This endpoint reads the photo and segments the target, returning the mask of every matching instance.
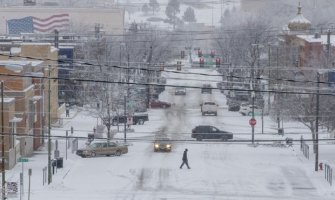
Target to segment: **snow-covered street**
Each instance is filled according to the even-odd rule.
[[[82,158],[69,152],[68,160],[64,160],[64,168],[58,169],[53,178],[52,184],[42,186],[42,168],[46,166],[47,156],[46,151],[37,152],[25,165],[25,169],[33,168],[31,198],[36,200],[49,199],[60,199],[64,200],[77,199],[83,200],[88,199],[215,199],[229,199],[234,200],[255,199],[333,199],[335,194],[334,187],[329,185],[323,178],[323,171],[313,172],[313,159],[307,160],[300,151],[298,142],[292,148],[285,145],[261,144],[253,146],[250,141],[251,136],[248,121],[250,117],[242,116],[236,112],[229,112],[225,103],[225,97],[219,90],[213,90],[213,94],[201,94],[199,88],[187,88],[186,96],[174,96],[174,87],[166,87],[165,91],[160,95],[160,99],[173,103],[172,107],[168,109],[152,109],[148,111],[150,120],[143,125],[133,125],[135,132],[128,133],[129,153],[118,157],[106,157]],[[181,73],[164,72],[167,79],[167,85],[178,85],[201,86],[205,81],[215,87],[221,76],[205,76],[200,74],[217,74],[215,69],[192,69],[187,64]],[[199,124],[206,125],[213,125],[221,129],[233,132],[235,139],[250,140],[245,143],[235,143],[212,141],[196,141],[191,138],[191,129]],[[96,119],[90,117],[86,111],[79,111],[75,114],[71,111],[72,118],[66,120],[64,128],[60,129],[53,129],[52,135],[65,135],[64,130],[75,126],[75,136],[87,137],[87,131],[79,131],[92,129]],[[154,135],[165,134],[174,140],[171,153],[153,152],[153,141]],[[282,136],[275,135],[272,129],[276,124],[265,116],[265,134],[260,134],[260,127],[257,125],[255,139],[283,139]],[[218,116],[202,116],[199,105],[204,100],[213,100],[219,104],[219,111]],[[183,152],[186,147],[189,151],[189,162],[191,169],[179,169]],[[17,175],[22,166],[18,165],[11,172],[11,180],[18,179]],[[59,148],[63,158],[65,153],[65,141],[59,138]],[[114,135],[115,139],[123,140],[123,131]],[[79,146],[83,147],[86,140],[79,140]],[[27,196],[27,184],[24,189]],[[24,180],[27,183],[27,173]]]

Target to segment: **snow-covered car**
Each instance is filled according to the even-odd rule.
[[[179,87],[175,89],[175,95],[186,95],[186,88],[183,87]]]
[[[252,116],[252,108],[254,108],[254,114],[257,115],[261,115],[262,111],[262,108],[256,105],[252,106],[254,105],[247,104],[243,104],[240,107],[240,109],[239,113],[240,113],[244,116]]]
[[[154,142],[154,152],[162,151],[167,152],[171,152],[172,146],[171,140],[168,138],[157,138]]]
[[[233,135],[231,132],[223,131],[213,126],[207,125],[199,125],[201,126],[196,126],[196,127],[192,129],[192,133],[191,137],[196,139],[197,141],[201,141],[204,139],[219,139],[225,141],[229,139],[233,139]]]
[[[215,102],[207,101],[209,102],[203,102],[205,103],[201,104],[201,111],[203,116],[206,115],[213,115],[217,116],[218,106]]]
[[[113,155],[118,156],[122,156],[120,155],[128,153],[128,148],[126,145],[115,143],[117,142],[108,142],[110,143],[104,142],[94,142],[84,148],[80,149],[77,150],[76,153],[78,156],[85,157],[92,157],[104,155],[107,156]]]

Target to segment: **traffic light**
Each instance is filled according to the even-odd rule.
[[[185,55],[185,51],[182,50],[181,53],[181,59],[184,59]]]
[[[201,50],[198,50],[198,56],[199,58],[203,56],[201,55],[203,55]]]
[[[220,58],[216,58],[216,67],[219,68],[220,67],[221,59]]]
[[[210,54],[213,59],[215,56],[215,50],[211,50],[211,53]]]
[[[199,59],[200,67],[204,67],[204,58],[201,58]]]
[[[177,71],[181,71],[181,61],[177,61]]]

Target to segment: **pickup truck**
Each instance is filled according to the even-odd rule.
[[[201,104],[201,110],[203,117],[204,115],[208,115],[212,114],[216,116],[217,116],[218,105],[214,102],[213,102],[207,101],[209,102],[203,102],[205,103]]]
[[[132,116],[132,124],[137,125],[143,125],[145,121],[149,121],[149,119],[148,114],[136,114]],[[119,124],[127,123],[127,116],[115,116],[111,119],[110,119],[112,126],[116,126],[119,122]],[[107,124],[109,119],[105,118],[104,121],[105,124]]]

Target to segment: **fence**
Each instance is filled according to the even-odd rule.
[[[301,137],[300,141],[301,145],[300,148],[303,153],[304,156],[308,159],[309,159],[309,148],[308,144],[306,144],[302,136]]]
[[[331,185],[332,185],[332,178],[333,180],[332,173],[332,167],[331,169],[330,165],[326,164],[324,166],[326,167],[324,168],[325,174],[325,178],[327,182]]]

